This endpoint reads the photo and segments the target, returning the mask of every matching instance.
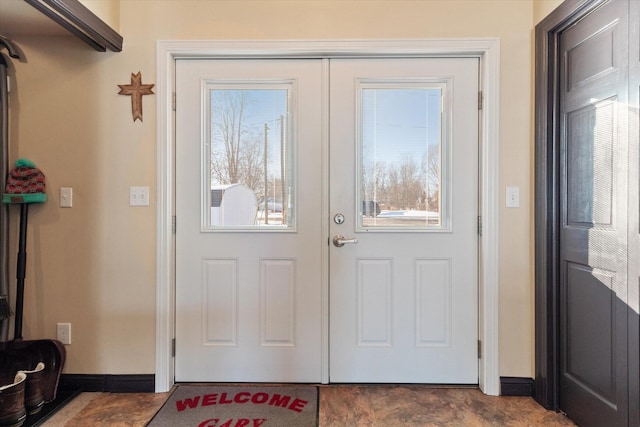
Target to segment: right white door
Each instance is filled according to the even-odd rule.
[[[330,66],[330,376],[332,382],[478,383],[477,333],[478,329],[478,249],[478,91],[479,61],[475,58],[393,58],[389,59],[333,59]]]

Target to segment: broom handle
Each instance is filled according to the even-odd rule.
[[[4,320],[1,315],[0,318],[0,336],[0,342],[8,341],[10,309],[9,304],[9,289],[10,285],[9,270],[9,209],[8,205],[4,204],[0,208],[0,297],[4,296],[7,306]],[[7,73],[7,63],[3,55],[0,53],[0,191],[4,191],[8,169],[8,96]]]
[[[28,203],[22,203],[20,213],[19,249],[17,259],[17,285],[16,300],[15,323],[14,340],[22,340],[23,305],[24,303],[24,283],[26,267],[26,237],[27,231]]]

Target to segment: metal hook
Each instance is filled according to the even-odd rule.
[[[16,44],[11,41],[6,37],[2,35],[0,35],[0,47],[3,46],[7,49],[10,56],[17,59],[22,59],[20,52],[20,50],[17,46]]]

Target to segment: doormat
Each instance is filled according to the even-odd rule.
[[[182,426],[205,427],[272,427],[276,426],[299,427],[317,427],[318,389],[314,386],[222,386],[200,385],[180,385],[147,426],[152,427],[169,427]]]

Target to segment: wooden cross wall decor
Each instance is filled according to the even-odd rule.
[[[142,95],[155,94],[152,90],[155,84],[142,84],[141,71],[136,74],[131,73],[131,84],[119,85],[120,90],[117,94],[131,96],[131,104],[133,119],[134,123],[138,119],[143,122],[142,103]]]

